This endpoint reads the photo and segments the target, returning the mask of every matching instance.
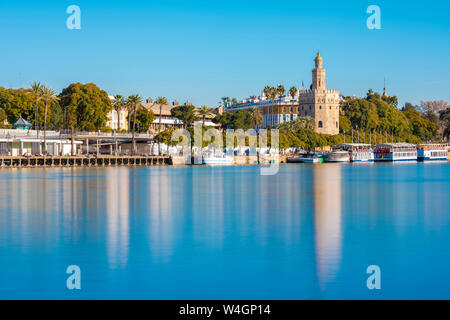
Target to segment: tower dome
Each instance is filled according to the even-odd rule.
[[[320,50],[317,54],[316,58],[315,59],[316,67],[321,67],[322,65],[323,59],[320,54]]]

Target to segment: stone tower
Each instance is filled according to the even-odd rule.
[[[326,89],[326,71],[323,67],[323,59],[319,52],[315,59],[315,67],[312,72],[312,84],[310,90],[299,90],[299,99],[300,115],[314,118],[316,131],[317,133],[333,135],[339,134],[339,90]]]
[[[315,90],[321,90],[325,89],[326,85],[326,71],[323,67],[323,60],[319,52],[316,57],[315,60],[315,67],[312,72],[312,89]]]

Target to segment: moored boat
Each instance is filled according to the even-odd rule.
[[[220,157],[216,156],[204,156],[202,160],[202,163],[205,165],[216,166],[220,166],[233,165],[234,163],[234,158],[230,156],[224,156]]]
[[[374,146],[375,161],[389,162],[410,161],[417,161],[418,157],[417,147],[415,145],[406,143],[386,143]]]
[[[436,143],[434,144],[424,144],[419,146],[418,149],[418,161],[424,162],[433,161],[447,161],[447,160],[449,156],[448,149],[448,144]]]
[[[352,162],[373,162],[374,160],[374,153],[370,144],[366,144],[348,143],[349,144],[344,144],[338,145],[333,148],[338,149],[349,152],[350,160]]]
[[[286,159],[288,163],[313,163],[311,164],[319,163],[323,163],[324,161],[323,156],[318,154],[301,154]]]
[[[225,153],[205,152],[203,155],[202,159],[202,163],[203,165],[216,166],[222,166],[233,165],[234,163],[234,157]]]
[[[340,150],[334,150],[334,151],[327,153],[324,158],[324,161],[328,163],[346,163],[350,162],[350,154],[348,151]]]

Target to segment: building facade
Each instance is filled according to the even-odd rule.
[[[340,95],[339,90],[334,90],[326,89],[326,71],[323,67],[323,60],[319,52],[315,59],[315,67],[312,72],[312,84],[309,90],[298,90],[295,96],[285,95],[271,100],[263,94],[261,96],[244,99],[239,104],[226,108],[227,111],[249,110],[254,108],[258,108],[262,115],[263,121],[261,128],[265,129],[270,127],[274,127],[282,123],[292,121],[299,117],[310,117],[314,119],[317,133],[333,135],[339,134],[339,109]]]
[[[108,114],[108,118],[107,121],[106,126],[116,131],[127,131],[128,129],[128,111],[124,108],[118,113],[116,109],[111,110]]]

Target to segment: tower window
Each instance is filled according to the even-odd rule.
[[[322,106],[320,106],[320,111],[322,108]]]
[[[339,125],[337,121],[336,124],[336,128],[339,128]]]
[[[318,125],[319,128],[323,128],[323,123],[324,122],[320,121],[319,120]]]

